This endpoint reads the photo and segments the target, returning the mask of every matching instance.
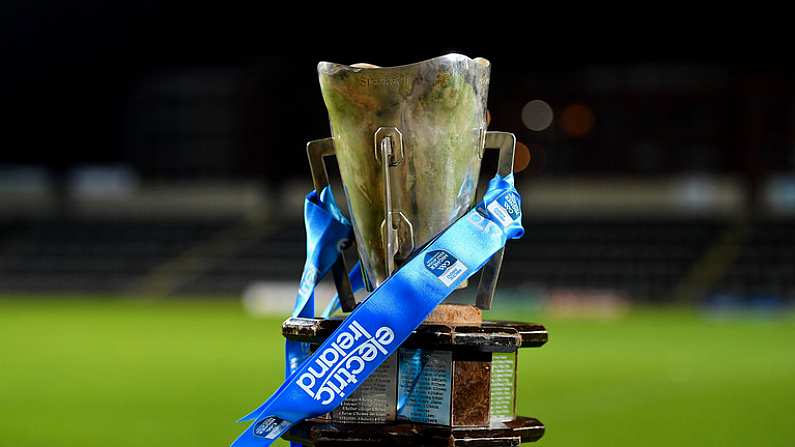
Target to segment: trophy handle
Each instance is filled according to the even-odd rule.
[[[352,270],[355,260],[351,253],[355,251],[355,241],[345,241],[337,247],[339,255],[332,268],[332,273],[342,309],[346,312],[352,311],[356,304],[353,290],[347,273]],[[314,188],[317,193],[321,192],[329,183],[324,157],[335,155],[335,149],[333,138],[327,138],[307,142],[307,151]]]
[[[502,264],[505,251],[505,246],[493,255],[481,270],[481,275],[476,296],[476,306],[481,309],[489,309],[491,308]],[[486,131],[485,134],[485,140],[484,149],[498,149],[499,153],[497,173],[501,176],[505,176],[513,172],[514,158],[516,139],[514,134],[507,132]]]
[[[386,275],[391,275],[396,267],[395,259],[404,260],[413,252],[415,244],[412,224],[399,207],[394,204],[397,200],[393,197],[392,178],[391,171],[402,163],[404,159],[403,135],[397,127],[379,127],[374,134],[374,148],[376,160],[381,161],[384,183],[384,220],[381,227],[382,238],[384,242]]]

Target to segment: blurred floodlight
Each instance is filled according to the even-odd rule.
[[[587,106],[583,104],[571,104],[564,108],[560,116],[559,125],[570,137],[580,138],[585,136],[590,133],[594,126],[595,120],[593,111]]]
[[[46,194],[48,189],[48,180],[46,170],[40,167],[18,166],[5,166],[0,168],[0,193],[19,194]]]
[[[675,196],[680,204],[692,210],[698,210],[702,211],[713,209],[717,206],[728,201],[732,201],[732,197],[728,196],[725,186],[724,188],[716,177],[702,174],[695,174],[693,175],[684,177],[679,181],[675,191]]]
[[[765,188],[765,200],[771,210],[778,212],[783,212],[791,214],[795,212],[795,176],[787,175],[782,175],[771,178]]]
[[[245,287],[242,298],[244,309],[252,316],[264,316],[283,315],[292,311],[293,303],[295,299],[295,285],[290,282],[256,281]],[[335,292],[332,285],[323,281],[316,289],[315,298],[315,303],[318,309],[324,309]]]
[[[518,142],[516,144],[514,159],[514,172],[521,172],[527,168],[531,160],[532,156],[530,151],[528,147],[524,143]]]
[[[549,104],[542,100],[532,100],[525,105],[522,110],[521,117],[522,121],[527,128],[534,131],[542,131],[546,129],[551,125],[554,116],[553,111]]]
[[[81,166],[73,170],[70,174],[69,178],[70,190],[77,196],[83,198],[124,198],[129,196],[134,192],[138,185],[138,178],[131,168],[124,166]]]

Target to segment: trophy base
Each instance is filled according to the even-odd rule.
[[[286,437],[311,445],[357,444],[418,445],[505,446],[538,440],[544,434],[544,425],[536,419],[516,416],[517,359],[518,351],[543,346],[548,340],[547,329],[541,324],[503,321],[483,321],[476,325],[469,323],[450,323],[451,318],[461,322],[460,311],[463,306],[452,306],[452,317],[445,323],[427,321],[418,327],[393,355],[336,409],[331,412],[300,424]],[[341,323],[342,319],[290,318],[281,327],[286,338],[309,343],[312,350],[320,345]]]
[[[384,445],[391,446],[438,446],[453,447],[457,446],[488,447],[517,446],[522,443],[538,441],[543,435],[546,427],[536,418],[518,417],[503,422],[494,422],[487,426],[477,426],[455,427],[414,423],[401,421],[383,424],[351,424],[320,421],[305,421],[294,428],[284,437],[288,440],[315,447]]]

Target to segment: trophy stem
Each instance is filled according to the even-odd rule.
[[[436,324],[462,326],[472,325],[473,326],[479,326],[483,321],[481,309],[473,305],[457,304],[441,304],[435,308],[431,314],[425,319],[424,324]]]

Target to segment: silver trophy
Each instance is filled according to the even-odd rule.
[[[328,111],[332,137],[309,142],[307,148],[315,190],[320,191],[329,184],[324,157],[336,156],[356,240],[344,248],[332,271],[343,311],[351,311],[357,305],[348,276],[357,258],[361,261],[365,285],[371,292],[413,255],[476,205],[482,158],[487,149],[499,149],[498,174],[505,176],[512,172],[516,140],[512,133],[488,131],[486,107],[491,64],[484,59],[451,54],[410,65],[386,68],[365,64],[345,65],[323,62],[318,65],[320,87]],[[545,428],[538,420],[515,415],[517,348],[542,346],[547,340],[546,328],[538,324],[482,321],[480,309],[490,309],[503,257],[502,250],[493,255],[481,271],[475,305],[440,305],[390,359],[330,414],[304,422],[291,431],[288,438],[313,446],[352,444],[507,446],[540,439]],[[341,323],[339,319],[291,318],[282,325],[285,337],[318,346]]]
[[[329,115],[332,137],[308,143],[308,153],[315,187],[318,191],[328,183],[323,157],[336,154],[368,291],[378,286],[415,251],[422,247],[470,209],[475,203],[482,157],[486,148],[499,149],[498,174],[506,175],[512,172],[515,138],[511,133],[487,131],[486,108],[491,63],[484,59],[451,54],[415,64],[386,68],[366,64],[346,65],[321,62],[318,67],[321,90]],[[503,255],[499,251],[484,269],[477,297],[477,306],[486,309],[490,307]],[[344,275],[335,274],[344,311],[350,311],[355,304]]]

